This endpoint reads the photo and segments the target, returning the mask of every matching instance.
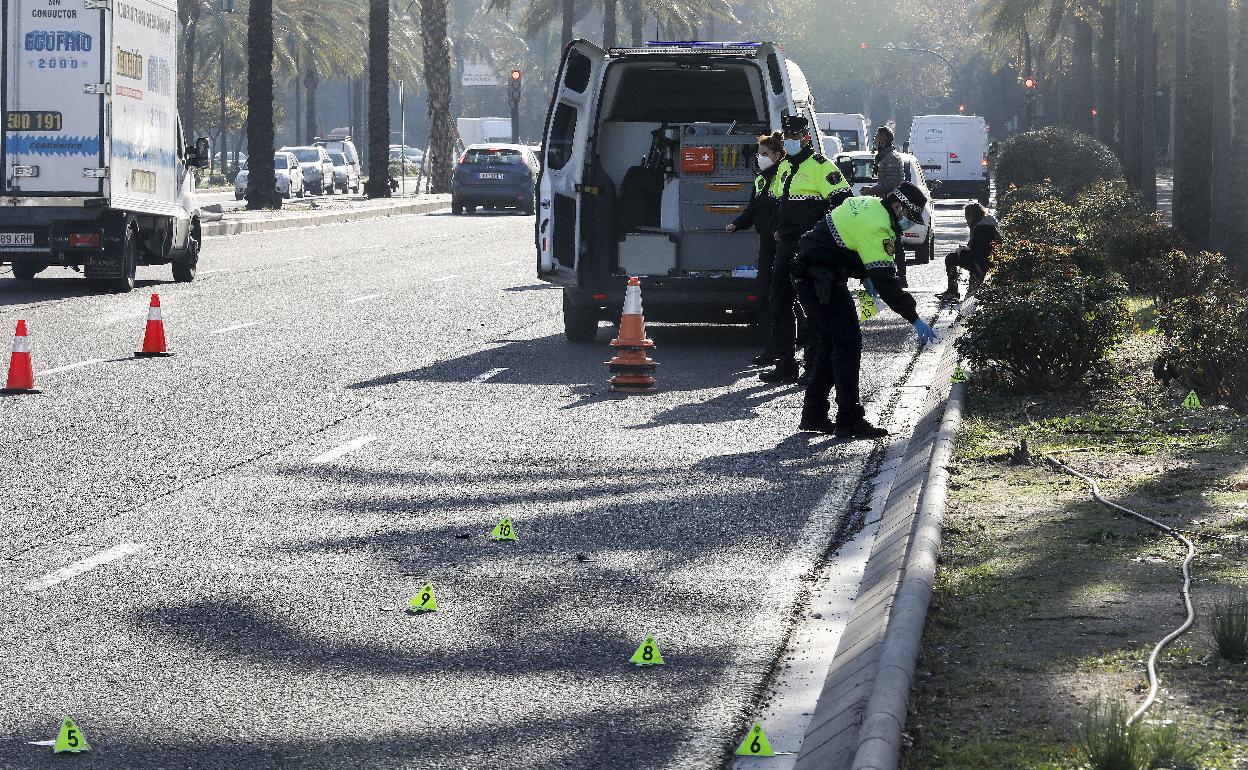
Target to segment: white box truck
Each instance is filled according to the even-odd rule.
[[[932,188],[933,194],[941,198],[974,198],[985,206],[989,204],[990,190],[988,159],[988,127],[983,117],[971,115],[924,115],[913,118],[907,149],[916,156],[929,182],[938,181]]]
[[[493,117],[460,117],[456,121],[459,134],[465,148],[473,144],[498,143],[511,143],[511,122],[509,118]]]
[[[849,152],[871,150],[868,134],[869,122],[866,117],[861,114],[841,113],[816,113],[816,120],[819,132],[825,135],[837,138],[841,142],[842,151]]]
[[[176,281],[193,281],[202,238],[191,169],[206,166],[211,155],[207,138],[185,147],[176,104],[178,22],[176,0],[3,0],[3,70],[0,74],[0,122],[4,129],[0,160],[4,178],[0,201],[0,264],[9,263],[16,278],[28,280],[52,264],[81,269],[93,289],[127,291],[134,287],[136,265],[171,264]]]

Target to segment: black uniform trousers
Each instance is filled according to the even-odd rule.
[[[763,232],[760,228],[758,255],[756,264],[757,272],[757,289],[758,302],[757,315],[759,336],[767,354],[771,353],[772,312],[770,300],[777,243],[770,232]]]
[[[799,336],[799,324],[808,368],[813,354],[816,331],[806,321],[802,309],[797,302],[797,293],[792,279],[790,267],[798,252],[798,236],[783,236],[775,242],[775,255],[771,278],[771,288],[769,297],[770,311],[770,331],[764,351],[774,356],[780,366],[794,365],[796,361],[795,351]]]
[[[799,296],[809,324],[815,331],[812,378],[804,394],[802,420],[829,416],[831,391],[835,386],[837,410],[836,424],[852,424],[865,415],[865,411],[860,403],[859,387],[862,338],[856,305],[845,281],[822,277],[817,280],[806,279],[800,283]]]

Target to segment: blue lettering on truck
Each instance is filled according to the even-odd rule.
[[[34,31],[25,33],[25,51],[48,51],[52,52],[67,51],[79,51],[86,52],[92,50],[92,36],[88,33],[77,31]]]

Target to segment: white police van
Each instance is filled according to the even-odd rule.
[[[985,206],[989,204],[990,188],[988,161],[988,127],[983,117],[971,115],[927,115],[914,117],[907,149],[918,158],[923,171],[929,180],[938,180],[941,184],[932,186],[934,193],[941,198],[974,198]]]
[[[593,340],[600,321],[619,317],[628,275],[641,278],[647,320],[678,322],[753,323],[761,297],[755,276],[758,241],[755,232],[726,233],[725,228],[748,204],[756,168],[756,136],[778,130],[785,115],[800,114],[808,118],[816,151],[822,151],[807,80],[775,43],[654,43],[641,47],[604,50],[586,41],[573,41],[565,51],[547,116],[535,231],[538,278],[564,287],[563,304],[566,337],[573,341]]]

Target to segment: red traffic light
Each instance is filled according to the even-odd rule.
[[[867,42],[861,42],[860,44],[860,48],[861,50],[865,50],[869,47]]]
[[[1098,112],[1096,108],[1091,108],[1091,113],[1092,117],[1096,117],[1098,114]]]
[[[511,80],[515,81],[519,81],[521,78],[521,70],[517,68],[511,71]]]
[[[1029,77],[1024,80],[1024,84],[1025,88],[1030,90],[1036,88],[1036,79]]]
[[[960,114],[965,112],[965,105],[963,104],[959,104],[958,107],[958,111]]]

